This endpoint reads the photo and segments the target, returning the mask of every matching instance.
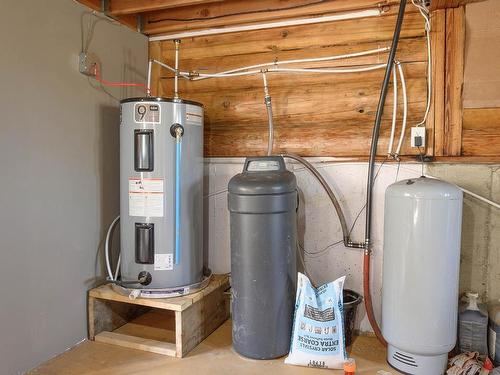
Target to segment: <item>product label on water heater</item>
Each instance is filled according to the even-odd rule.
[[[145,179],[137,178],[129,178],[129,216],[154,217],[164,217],[164,180],[159,178],[149,178]]]
[[[136,123],[161,123],[161,108],[159,104],[155,103],[140,102],[135,104],[134,109],[134,119]]]
[[[154,259],[154,270],[173,270],[173,254],[155,254]]]

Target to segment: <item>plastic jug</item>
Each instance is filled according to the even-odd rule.
[[[488,349],[487,345],[488,335],[488,313],[484,304],[478,304],[478,299],[479,295],[476,293],[467,293],[467,304],[461,306],[459,313],[459,322],[458,326],[459,334],[458,341],[459,348],[461,352],[476,351],[483,355],[488,355]]]
[[[500,365],[500,298],[499,300],[490,304],[488,309],[489,315],[489,323],[488,340],[489,354],[495,365]],[[500,369],[499,372],[500,375]]]

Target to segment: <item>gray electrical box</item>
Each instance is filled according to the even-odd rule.
[[[277,156],[247,158],[242,173],[235,176],[229,182],[228,206],[230,214],[231,268],[232,292],[232,328],[233,346],[238,353],[249,358],[260,359],[276,358],[288,354],[293,320],[297,272],[296,266],[297,216],[297,189],[295,175],[286,169],[283,158]]]

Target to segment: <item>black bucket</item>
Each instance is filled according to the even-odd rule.
[[[357,307],[362,301],[362,296],[357,293],[353,291],[348,289],[343,289],[343,311],[344,323],[345,343],[346,347],[352,344],[354,330],[354,326],[357,308]]]

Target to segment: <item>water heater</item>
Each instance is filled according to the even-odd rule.
[[[121,100],[120,150],[121,272],[122,285],[129,288],[146,289],[151,291],[190,285],[201,282],[203,274],[203,105],[190,101],[148,97]]]
[[[435,179],[422,177],[415,179],[403,180],[387,187],[385,198],[382,309],[382,333],[388,344],[388,361],[391,366],[406,374],[424,375],[442,375],[446,369],[448,354],[456,344],[460,248],[462,213],[462,192],[454,185]]]

